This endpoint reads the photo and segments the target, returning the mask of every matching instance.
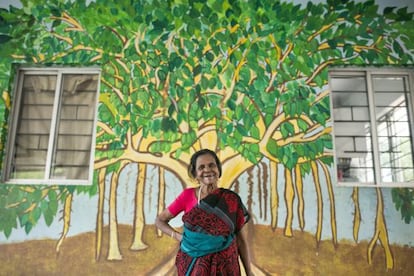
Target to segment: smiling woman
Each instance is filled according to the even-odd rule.
[[[178,275],[240,275],[240,269],[238,260],[240,255],[246,274],[251,275],[250,256],[245,227],[243,227],[249,219],[249,215],[239,196],[231,190],[218,188],[217,182],[222,173],[221,163],[214,151],[203,149],[193,154],[188,169],[188,174],[199,182],[199,187],[186,189],[156,218],[156,224],[159,229],[176,240],[181,242],[179,251],[176,260],[176,264]],[[170,226],[169,221],[183,211],[184,233],[178,233]]]

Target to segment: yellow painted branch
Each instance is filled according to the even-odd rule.
[[[367,255],[368,263],[371,264],[372,264],[372,256],[373,250],[377,242],[379,234],[379,231],[376,229],[374,233],[374,235],[368,245],[367,250]]]
[[[277,142],[279,146],[283,146],[299,141],[302,143],[315,141],[316,140],[320,137],[326,134],[330,134],[332,130],[332,127],[328,127],[324,128],[321,127],[319,131],[311,135],[308,134],[311,133],[311,130],[306,131],[308,132],[303,132],[296,134],[295,135],[291,137],[285,138],[282,137],[281,132],[274,132],[278,135],[273,137]]]
[[[293,215],[293,201],[295,196],[292,178],[292,173],[290,169],[286,168],[285,169],[284,171],[285,175],[285,194],[284,192],[287,215],[286,213],[285,227],[284,234],[284,235],[290,237],[294,236],[293,235],[292,229]]]
[[[135,212],[134,223],[133,232],[134,230],[133,240],[132,244],[130,248],[132,250],[141,250],[145,249],[149,246],[143,242],[143,234],[145,222],[144,211],[144,191],[145,187],[146,171],[147,165],[144,163],[138,163],[138,177],[136,182],[135,205]]]
[[[106,168],[102,168],[104,169],[99,170],[98,177],[98,206],[96,222],[96,236],[95,234],[96,244],[95,259],[98,260],[100,259],[102,247],[103,227],[104,202],[105,198],[105,186]]]
[[[282,50],[278,44],[276,39],[275,38],[273,34],[270,34],[269,37],[272,42],[273,45],[276,51],[276,60],[280,60],[282,55]]]
[[[315,100],[310,104],[313,106],[320,102],[321,101],[326,97],[330,95],[331,91],[327,89],[322,91],[317,95],[316,94]]]
[[[286,120],[285,114],[283,112],[273,119],[273,120],[270,125],[267,126],[263,136],[259,144],[259,146],[261,150],[261,152],[267,152],[267,151],[266,147],[270,139],[273,135],[276,130],[280,125],[280,124]]]
[[[100,121],[98,121],[97,124],[98,127],[102,129],[102,130],[99,134],[99,136],[104,135],[104,134],[115,135],[115,133],[111,128],[111,127],[104,123]]]
[[[304,205],[303,186],[303,181],[301,172],[299,164],[295,166],[295,179],[297,192],[298,200],[298,213],[299,225],[302,231],[303,231],[305,226],[304,209]]]
[[[311,167],[313,179],[314,181],[317,198],[317,203],[318,207],[317,212],[318,210],[317,218],[317,222],[316,239],[318,246],[321,239],[322,228],[323,214],[323,207],[322,194],[320,182],[319,177],[319,173],[317,164],[315,161],[311,161]]]
[[[117,56],[116,61],[124,70],[128,75],[131,73],[130,70],[127,65],[123,62],[122,57],[118,57]]]
[[[165,172],[164,168],[160,167],[159,170],[159,184],[158,203],[158,208],[157,212],[158,214],[162,212],[165,208],[165,193],[166,188],[165,183]],[[157,229],[157,236],[162,236],[162,231],[159,229]]]
[[[327,60],[320,64],[313,72],[311,76],[306,80],[306,84],[310,85],[315,78],[315,77],[320,75],[321,71],[327,67],[335,62],[335,60],[331,59],[333,60]]]
[[[329,170],[328,171],[327,165],[319,160],[318,162],[319,164],[322,168],[324,172],[326,181],[329,198],[330,206],[330,219],[332,231],[332,240],[335,246],[338,244],[337,235],[336,213],[335,205],[335,201],[332,184],[332,181]]]
[[[225,188],[229,188],[237,179],[240,175],[248,169],[252,167],[253,165],[251,162],[244,158],[239,155],[236,156],[226,160],[225,162],[222,162],[222,166],[223,172],[219,186]]]
[[[27,200],[28,199],[24,198],[22,199],[18,202],[12,203],[7,205],[6,208],[8,209],[15,208],[25,202],[27,202]]]
[[[288,42],[288,47],[284,54],[283,55],[280,60],[280,63],[284,63],[283,62],[291,52],[293,50],[294,44],[290,42],[289,44]]]
[[[27,202],[27,198],[23,198],[18,202],[12,203],[7,205],[6,208],[11,209],[9,208],[14,208],[20,205],[25,202]],[[38,206],[38,202],[33,202],[30,206],[23,211],[24,214],[30,213],[32,211]],[[53,189],[53,187],[49,188],[42,189],[41,195],[41,199],[43,199],[47,196],[50,189]],[[29,191],[28,187],[24,189],[20,189],[30,193],[31,193],[35,191],[35,189],[31,189],[31,191]]]
[[[117,201],[116,202],[117,194],[117,189],[119,178],[119,174],[120,170],[113,172],[111,179],[110,187],[109,204],[109,245],[107,259],[110,260],[122,260],[122,256],[119,247],[117,217],[116,209]],[[122,164],[120,168],[123,168]]]
[[[198,133],[197,131],[197,136],[199,140],[201,148],[208,148],[214,150],[216,149],[218,140],[217,135],[216,128],[215,130],[215,125],[206,123],[201,127],[200,127]],[[182,145],[177,144],[177,148]]]
[[[117,163],[122,160],[126,160],[130,162],[141,163],[153,164],[162,166],[166,168],[171,169],[171,171],[175,171],[177,176],[187,176],[187,169],[186,164],[179,160],[174,159],[168,156],[157,156],[153,154],[147,152],[127,151],[122,154],[124,155],[117,158],[107,159],[104,158],[100,160],[95,161],[94,169],[98,169],[112,165]],[[182,179],[184,181],[188,179]]]
[[[384,204],[381,189],[377,188],[376,190],[377,198],[377,211],[376,218],[375,233],[373,238],[370,242],[368,246],[368,263],[371,264],[372,262],[372,258],[373,250],[378,239],[381,243],[382,247],[384,248],[386,261],[386,269],[394,269],[394,259],[389,243],[387,229],[385,222],[384,213]]]
[[[103,78],[101,78],[101,82],[103,83],[111,89],[118,97],[118,98],[122,100],[123,98],[122,90],[121,92],[120,89],[116,88],[116,84],[114,85],[108,81],[107,81]]]
[[[65,189],[66,196],[64,204],[63,215],[63,230],[61,235],[57,243],[56,248],[56,253],[59,254],[60,252],[60,248],[63,242],[66,237],[70,227],[71,215],[71,210],[73,194],[70,193],[66,190]]]
[[[327,25],[321,26],[323,27],[319,30],[315,32],[311,35],[308,37],[307,41],[309,42],[322,33],[326,31],[331,28],[334,24],[332,23]]]
[[[4,90],[2,93],[2,98],[4,102],[5,107],[8,109],[10,109],[11,105],[11,100],[9,92]]]
[[[84,31],[83,26],[82,28],[81,24],[68,14],[65,12],[63,12],[61,17],[53,16],[51,16],[51,19],[54,20],[61,20],[68,23],[69,24],[73,26],[74,27],[69,27],[64,30],[68,30],[83,31]]]
[[[271,226],[273,230],[277,228],[278,212],[279,198],[277,190],[277,186],[278,178],[277,176],[278,172],[277,163],[270,161],[270,178],[271,198]]]
[[[224,98],[223,97],[222,103],[223,105],[228,102],[228,101],[232,95],[233,94],[236,83],[239,77],[239,73],[244,64],[248,62],[243,58],[243,59],[239,61],[238,65],[236,67],[232,78],[230,87],[227,87]]]
[[[354,187],[353,189],[352,198],[354,205],[354,211],[353,230],[353,237],[355,242],[357,242],[359,237],[359,232],[361,220],[361,215],[359,201],[359,189],[358,187]]]
[[[67,42],[68,44],[73,45],[73,40],[71,38],[63,36],[64,35],[60,35],[56,33],[52,32],[51,35],[56,37],[57,39],[62,40]]]
[[[318,52],[321,51],[328,49],[329,49],[332,47],[328,44],[330,43],[325,42],[320,44],[319,44],[318,48]],[[345,43],[337,43],[336,47],[338,48],[346,46],[345,45]]]

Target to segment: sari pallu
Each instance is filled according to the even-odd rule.
[[[184,228],[183,238],[176,260],[176,264],[178,275],[240,275],[239,256],[237,246],[237,242],[235,237],[249,218],[248,213],[239,196],[235,193],[227,189],[217,189],[205,198],[188,212],[183,216]]]

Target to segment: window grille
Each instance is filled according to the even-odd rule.
[[[18,73],[17,89],[13,100],[6,151],[6,163],[2,174],[3,182],[22,184],[69,184],[73,185],[92,184],[96,118],[97,97],[99,89],[99,70],[95,69],[76,68],[64,69],[36,69],[21,69]]]
[[[413,72],[409,70],[405,71],[389,70],[368,70],[364,71],[342,70],[330,70],[329,81],[331,96],[336,172],[338,183],[344,185],[385,186],[414,186],[413,147],[413,96],[412,88]]]

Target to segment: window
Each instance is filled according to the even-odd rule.
[[[97,97],[99,89],[100,70],[88,68],[66,68],[50,69],[28,68],[19,70],[9,123],[9,130],[2,176],[2,181],[6,183],[27,184],[61,184],[80,185],[92,184],[93,174]]]
[[[346,70],[331,70],[329,77],[331,92],[332,114],[336,172],[338,183],[344,185],[389,186],[414,186],[413,147],[413,71],[379,70],[356,71]]]

